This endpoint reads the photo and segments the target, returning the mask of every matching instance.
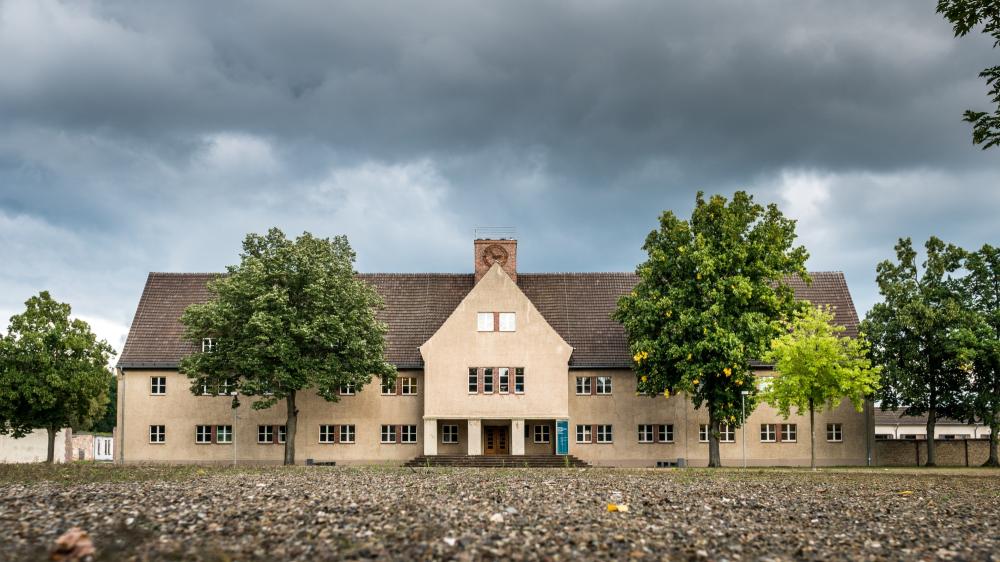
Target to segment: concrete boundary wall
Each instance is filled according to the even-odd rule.
[[[936,465],[941,466],[980,466],[986,461],[989,455],[989,439],[945,440],[935,439]],[[875,442],[874,457],[874,463],[878,466],[925,466],[927,461],[927,440],[885,440]]]

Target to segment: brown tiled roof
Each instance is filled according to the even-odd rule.
[[[928,418],[926,414],[919,416],[909,416],[903,414],[904,409],[888,410],[883,411],[878,408],[874,408],[874,423],[877,425],[893,425],[900,424],[911,425],[913,424],[926,425]],[[962,421],[945,417],[938,417],[936,421],[937,425],[972,425]]]
[[[637,278],[633,273],[518,273],[517,284],[548,322],[574,349],[569,365],[576,368],[629,368],[630,360],[623,328],[610,318],[618,298],[636,286]],[[372,283],[387,304],[379,317],[388,324],[387,359],[400,368],[421,368],[422,361],[418,348],[438,329],[473,287],[474,274],[361,274],[360,278]],[[204,285],[217,274],[150,273],[119,362],[122,368],[173,368],[182,357],[194,351],[194,347],[185,341],[179,319],[186,306],[211,298]],[[808,287],[796,278],[789,281],[799,299],[807,299],[816,304],[836,305],[836,321],[847,328],[847,335],[856,335],[858,319],[842,272],[811,273],[813,281]]]

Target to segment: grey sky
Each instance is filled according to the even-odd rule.
[[[277,225],[289,233],[348,234],[364,271],[471,271],[471,228],[486,225],[515,225],[521,241],[519,268],[528,271],[630,271],[644,257],[639,246],[663,209],[689,214],[695,190],[727,194],[744,187],[796,218],[814,270],[844,270],[861,313],[875,301],[874,268],[901,235],[921,243],[931,234],[968,247],[999,242],[995,223],[1000,204],[1000,152],[974,148],[960,112],[988,104],[978,71],[997,62],[986,37],[955,38],[930,1],[824,2],[501,1],[341,2],[179,2],[0,0],[0,315],[5,319],[40,289],[50,289],[119,349],[148,271],[217,271],[236,260],[243,234]]]

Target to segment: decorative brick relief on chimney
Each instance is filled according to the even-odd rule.
[[[477,239],[474,241],[475,277],[476,284],[486,274],[494,263],[499,263],[505,272],[516,282],[516,261],[517,241],[512,239]]]

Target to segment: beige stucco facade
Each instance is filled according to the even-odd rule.
[[[681,459],[691,466],[707,465],[708,444],[699,439],[699,425],[707,423],[706,411],[693,408],[686,396],[656,397],[637,396],[635,375],[628,369],[570,369],[573,349],[550,325],[504,269],[494,263],[439,328],[420,348],[424,369],[400,370],[399,377],[410,377],[417,383],[414,395],[382,394],[379,379],[332,404],[311,393],[300,396],[296,454],[298,461],[399,464],[420,455],[556,454],[556,423],[568,425],[568,453],[595,465],[644,466]],[[285,422],[284,402],[262,411],[251,409],[252,397],[240,396],[240,408],[233,410],[231,396],[193,396],[186,377],[171,369],[125,369],[119,376],[119,422],[116,449],[120,462],[215,463],[281,463],[284,448],[279,442],[258,443],[258,426],[282,426]],[[732,441],[720,444],[724,465],[751,465],[808,465],[810,457],[808,416],[793,416],[785,421],[769,407],[761,405],[748,417],[745,445],[742,430],[736,429]],[[865,465],[873,429],[868,416],[845,403],[816,416],[816,457],[820,465]],[[196,443],[197,425],[233,426],[233,443]],[[324,425],[354,427],[354,443],[321,443],[320,428]],[[480,330],[479,314],[514,314],[514,330]],[[762,440],[761,425],[795,424],[795,440]],[[510,368],[506,393],[495,384],[489,393],[485,390],[482,369]],[[382,426],[415,428],[415,443],[382,442]],[[670,428],[669,438],[640,443],[639,425]],[[605,442],[577,442],[576,426],[601,427]],[[577,393],[577,377],[589,378],[592,386],[602,377],[602,392]],[[150,426],[164,426],[163,443],[150,442]],[[152,377],[164,377],[163,394],[153,394]],[[828,439],[827,424],[837,424],[839,439]],[[515,371],[523,369],[523,388],[516,388]],[[477,369],[476,380],[470,383],[470,369]]]

